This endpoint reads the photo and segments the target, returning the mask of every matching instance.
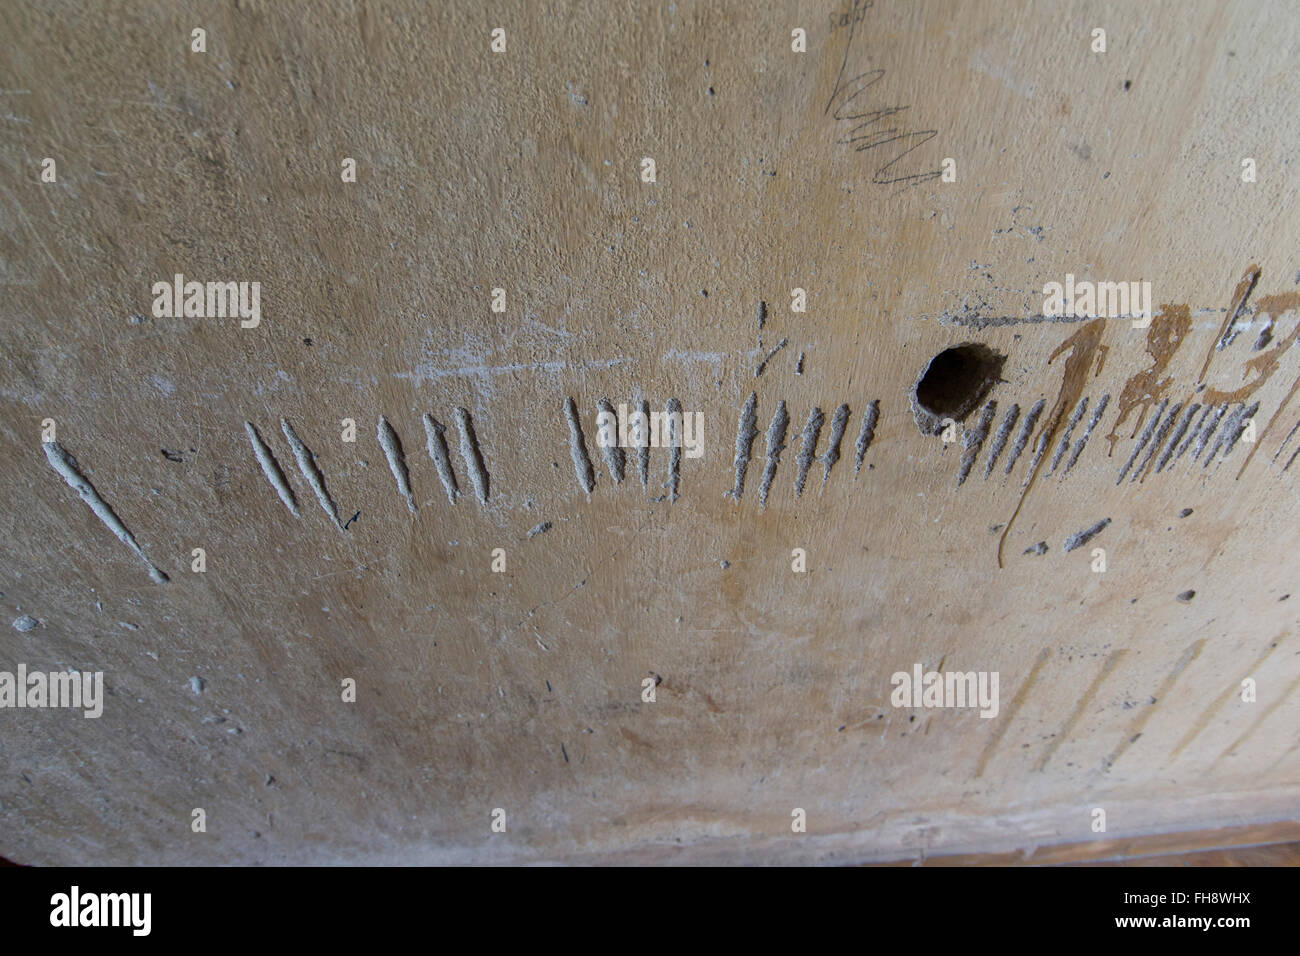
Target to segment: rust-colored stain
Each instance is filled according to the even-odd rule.
[[[620,734],[627,740],[637,746],[649,749],[653,749],[653,745],[647,740],[624,727],[620,727]]]
[[[1108,444],[1108,457],[1112,455],[1115,443],[1120,439],[1119,430],[1132,411],[1140,405],[1142,409],[1129,438],[1133,438],[1141,427],[1150,408],[1161,400],[1173,382],[1173,376],[1161,377],[1171,363],[1175,354],[1190,331],[1192,323],[1189,305],[1163,305],[1161,314],[1155,317],[1148,332],[1146,349],[1154,360],[1150,367],[1131,376],[1124,385],[1118,401],[1118,415],[1107,438]]]
[[[1288,337],[1270,350],[1247,361],[1243,373],[1243,378],[1253,370],[1256,374],[1252,381],[1231,392],[1209,388],[1205,394],[1207,403],[1216,403],[1222,401],[1240,401],[1252,394],[1265,384],[1278,369],[1282,357],[1295,343],[1300,333],[1299,323]],[[1276,317],[1300,307],[1300,293],[1290,292],[1267,296],[1260,299],[1256,313]],[[1240,478],[1275,422],[1281,417],[1300,388],[1299,375],[1248,452],[1236,477]]]
[[[1296,341],[1300,333],[1300,323],[1287,338],[1271,349],[1247,361],[1243,373],[1244,378],[1252,369],[1257,376],[1246,384],[1232,391],[1209,389],[1205,392],[1203,401],[1207,404],[1217,404],[1222,402],[1235,403],[1242,402],[1265,384],[1276,371],[1283,355]],[[1300,293],[1286,293],[1266,297],[1260,300],[1258,313],[1276,316],[1293,309],[1300,308]]]

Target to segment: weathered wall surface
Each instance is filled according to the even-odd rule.
[[[0,12],[0,542],[0,670],[103,672],[106,697],[98,720],[67,709],[0,709],[0,854],[33,863],[607,860],[860,860],[1045,844],[1293,817],[1300,803],[1300,674],[1294,546],[1300,313],[1296,174],[1300,23],[1289,3],[787,3],[240,3],[6,4]],[[634,448],[619,483],[596,441],[599,400],[702,415],[702,457],[650,449],[644,482]],[[912,388],[938,352],[971,342],[1005,358],[986,391],[954,369],[937,390],[972,406],[947,436],[922,433]],[[891,705],[891,675],[913,669],[999,673],[999,713]],[[1081,281],[1150,281],[1155,315],[1148,329],[1123,318],[1044,317],[1043,286]],[[261,319],[155,316],[153,283],[259,281]],[[442,426],[458,494],[446,493],[426,435],[424,415]],[[756,436],[740,496],[733,459],[751,393]],[[245,422],[283,473],[292,510],[267,479]],[[97,515],[68,480],[116,518],[165,583]],[[779,402],[790,421],[762,504]],[[317,465],[334,523],[294,454]],[[807,833],[791,833],[792,808],[807,811]],[[583,430],[575,452],[566,400]]]

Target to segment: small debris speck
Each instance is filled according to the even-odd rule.
[[[24,633],[32,630],[38,626],[39,622],[35,619],[28,615],[22,615],[12,622],[13,628]]]
[[[1181,603],[1190,603],[1195,596],[1196,592],[1190,589],[1178,594],[1175,599]]]

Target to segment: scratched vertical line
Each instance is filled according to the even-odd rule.
[[[1296,432],[1298,430],[1300,430],[1300,419],[1296,423],[1284,439],[1271,460],[1270,464],[1275,463],[1280,455]]]
[[[1122,483],[1140,454],[1151,440],[1163,416],[1168,403],[1168,399],[1163,399],[1135,445],[1129,458],[1123,466],[1116,481],[1117,486]]]
[[[77,461],[57,441],[43,442],[43,450],[50,465],[79,496],[101,522],[148,567],[151,579],[161,584],[169,581],[168,575],[155,565],[112,507],[99,493],[89,479],[83,474]]]
[[[1169,441],[1162,456],[1158,462],[1155,470],[1157,474],[1163,471],[1172,458],[1184,435],[1187,431],[1192,420],[1201,407],[1198,403],[1192,403],[1187,409]]]
[[[1130,476],[1130,482],[1144,480],[1152,462],[1156,460],[1154,456],[1164,444],[1166,437],[1177,419],[1182,409],[1182,403],[1176,403],[1157,430],[1147,449],[1146,454],[1137,468]]]
[[[490,475],[484,462],[481,446],[474,426],[472,417],[468,410],[462,407],[456,407],[455,414],[460,434],[461,455],[472,486],[481,504],[486,504],[490,494]]]
[[[301,517],[296,497],[280,465],[269,447],[251,422],[245,421],[244,426],[258,462],[264,475],[288,510],[296,517]]]
[[[995,434],[990,450],[986,460],[985,479],[989,477],[1001,454],[1020,415],[1020,409],[1018,404],[1012,404]]]
[[[1283,691],[1256,719],[1247,730],[1240,735],[1233,743],[1215,758],[1215,763],[1232,753],[1252,735],[1268,718],[1271,714],[1289,699],[1291,695],[1300,684],[1300,674],[1287,685]]]
[[[621,484],[624,479],[626,462],[625,453],[616,441],[605,443],[603,449],[608,470],[616,485]],[[617,433],[620,424],[617,415],[611,402],[608,398],[603,398],[598,401],[598,408],[602,415],[607,417],[602,419],[607,423],[612,423]],[[622,423],[622,427],[626,428],[626,423]]]
[[[647,400],[641,399],[638,405],[638,411],[640,416],[636,439],[638,472],[644,491],[648,491],[649,461],[649,405]]]
[[[409,469],[407,465],[403,446],[400,437],[385,416],[381,415],[377,427],[377,439],[385,456],[399,492],[407,504],[411,513],[417,513],[418,507],[411,487]]]
[[[986,404],[974,429],[964,430],[963,441],[964,450],[957,479],[957,487],[961,486],[968,477],[987,438],[996,414],[997,402],[991,401]]]
[[[766,463],[759,494],[760,507],[765,508],[782,452],[786,446],[785,440],[790,419],[787,410],[786,402],[781,399],[771,421],[766,438]]]
[[[1181,674],[1199,655],[1205,644],[1205,639],[1201,639],[1188,646],[1174,668],[1156,691],[1153,703],[1143,709],[1141,713],[1130,724],[1122,741],[1102,763],[1102,771],[1108,773],[1115,763],[1123,754],[1141,735],[1143,729]]]
[[[422,418],[426,434],[428,454],[434,463],[450,503],[454,505],[460,491],[450,459],[449,450],[445,437],[446,427],[426,412]]]
[[[1287,749],[1279,760],[1279,763],[1293,752],[1300,748],[1300,737]]]
[[[572,397],[567,397],[564,405],[564,409],[569,428],[570,442],[570,453],[577,480],[585,492],[589,495],[595,490],[594,470],[587,449],[578,411]]]
[[[1042,772],[1059,747],[1067,740],[1101,687],[1127,653],[1127,649],[1119,649],[1109,655],[1102,668],[1092,681],[1069,718],[1048,746],[1032,769],[1037,772]]]
[[[1062,474],[1062,480],[1070,472],[1082,454],[1093,431],[1102,418],[1110,399],[1110,393],[1103,395],[1096,406],[1092,417],[1088,423],[1082,436],[1076,443]]]
[[[326,487],[323,474],[311,449],[306,446],[287,419],[281,418],[282,430],[303,476],[315,494],[320,505],[340,533],[344,531],[336,505]]]
[[[1256,402],[1244,409],[1239,417],[1230,435],[1226,438],[1225,443],[1220,461],[1226,460],[1249,425],[1257,414],[1260,406],[1260,402]],[[1252,449],[1258,445],[1258,438],[1252,444]]]
[[[680,471],[682,452],[682,431],[684,423],[682,406],[678,398],[670,398],[666,404],[667,426],[669,441],[669,460],[668,479],[662,487],[668,489],[669,502],[676,502],[679,497]]]
[[[800,437],[801,443],[800,450],[796,458],[797,469],[794,480],[795,498],[801,497],[805,487],[808,473],[816,457],[816,447],[825,418],[824,414],[820,407],[814,406],[811,412],[806,425]]]
[[[1026,680],[1017,692],[1008,708],[1006,716],[985,747],[979,759],[974,777],[981,777],[991,757],[1017,715],[1043,667],[1051,655],[1051,647],[1045,647],[1040,652]]]
[[[1069,450],[1073,431],[1086,412],[1089,404],[1089,397],[1085,395],[1079,401],[1071,415],[1060,438],[1057,450],[1050,464],[1048,475],[1053,475]]]
[[[733,465],[735,474],[734,488],[728,494],[738,503],[743,496],[744,486],[748,468],[751,460],[752,446],[757,435],[756,394],[752,392],[742,409],[738,421]],[[760,312],[760,318],[765,312],[765,305]]]
[[[832,422],[832,430],[827,451],[822,458],[824,467],[823,482],[823,493],[833,466],[839,461],[842,441],[847,427],[850,413],[850,408],[847,402],[839,405],[834,414]]]
[[[1171,752],[1170,759],[1175,759],[1208,725],[1213,715],[1219,711],[1229,700],[1240,692],[1241,681],[1251,676],[1276,649],[1285,636],[1283,631],[1257,659],[1251,667],[1241,674],[1235,683],[1229,685],[1205,710],[1197,719],[1188,731]]]
[[[1031,408],[1025,418],[1010,451],[1004,470],[1004,475],[1009,476],[1027,444],[1038,421],[1045,407],[1045,399],[1039,399]]]
[[[875,436],[875,430],[879,417],[879,399],[870,402],[864,411],[860,433],[855,446],[856,453],[855,466],[855,482],[860,471],[866,455]]]
[[[1229,407],[1228,403],[1224,403],[1215,408],[1213,415],[1198,432],[1198,436],[1192,460],[1193,462],[1198,461],[1206,445]]]

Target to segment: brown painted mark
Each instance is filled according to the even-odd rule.
[[[1248,729],[1244,732],[1215,759],[1215,764],[1224,757],[1235,752],[1267,719],[1273,712],[1289,699],[1292,694],[1300,685],[1300,675],[1297,675],[1274,701],[1265,708]]]
[[[1162,305],[1161,315],[1155,316],[1148,332],[1146,350],[1154,360],[1150,367],[1134,374],[1124,385],[1118,400],[1118,415],[1107,438],[1109,444],[1108,457],[1113,456],[1114,445],[1120,439],[1119,428],[1137,407],[1141,406],[1142,410],[1128,438],[1133,438],[1141,427],[1151,406],[1163,398],[1174,380],[1172,376],[1162,377],[1191,329],[1192,321],[1188,305]]]
[[[655,685],[675,697],[684,697],[689,694],[696,694],[702,698],[708,711],[713,714],[721,713],[722,709],[708,693],[701,691],[684,684],[671,683],[669,679],[660,677]]]
[[[628,741],[639,747],[643,747],[647,749],[653,749],[653,745],[647,740],[624,727],[620,727],[620,734]]]
[[[1034,766],[1033,771],[1042,772],[1056,751],[1070,736],[1075,727],[1082,718],[1085,711],[1103,684],[1127,653],[1127,649],[1119,649],[1109,655],[1103,666],[1080,699],[1073,713],[1050,743]]]
[[[1003,720],[999,721],[998,726],[979,759],[974,776],[978,778],[982,776],[989,760],[1022,706],[1043,667],[1051,655],[1051,647],[1045,647],[1040,652],[1028,676],[1015,695]]]
[[[1248,383],[1232,391],[1209,389],[1204,393],[1204,401],[1211,403],[1225,402],[1232,403],[1243,402],[1266,383],[1279,367],[1282,356],[1300,337],[1300,322],[1288,337],[1275,347],[1247,361],[1243,373],[1243,378],[1252,370],[1257,376]],[[1300,307],[1300,293],[1287,293],[1261,298],[1257,311],[1275,315]]]
[[[1111,347],[1104,345],[1099,345],[1097,353],[1097,366],[1094,373],[1094,377],[1100,377],[1104,369],[1106,359]]]
[[[1289,404],[1300,389],[1300,377],[1299,375],[1276,411],[1260,433],[1237,474],[1238,479],[1246,468],[1274,423],[1282,416]],[[1286,341],[1276,349],[1246,363],[1249,370],[1256,361],[1267,356],[1274,357],[1267,367],[1262,364],[1255,369],[1260,374],[1251,388],[1252,392],[1271,376],[1277,367],[1281,350],[1293,344],[1300,329],[1300,323]],[[1265,297],[1260,303],[1259,311],[1274,316],[1289,309],[1300,307],[1300,295],[1290,293],[1283,295]],[[1277,308],[1278,312],[1270,311]]]
[[[1198,384],[1204,380],[1215,351],[1222,350],[1236,337],[1232,328],[1237,316],[1245,306],[1247,301],[1260,277],[1261,271],[1257,264],[1250,264],[1236,287],[1222,327],[1207,351],[1204,363],[1198,377]]]
[[[1300,737],[1284,753],[1282,759],[1286,758],[1294,751],[1300,748]],[[1280,758],[1279,765],[1282,761]]]
[[[1189,645],[1173,669],[1165,679],[1155,693],[1152,704],[1144,708],[1129,726],[1122,741],[1102,763],[1102,772],[1108,772],[1127,749],[1133,743],[1141,736],[1143,729],[1159,704],[1167,695],[1173,685],[1182,673],[1199,655],[1206,643],[1205,639],[1200,639]]]
[[[1286,635],[1285,631],[1276,638],[1248,669],[1241,674],[1236,681],[1228,686],[1205,710],[1192,725],[1170,754],[1170,760],[1176,759],[1181,752],[1206,728],[1215,713],[1240,692],[1241,681],[1251,676],[1276,649]]]
[[[1047,448],[1067,412],[1075,407],[1082,396],[1088,375],[1105,329],[1105,319],[1097,318],[1081,327],[1065,340],[1049,357],[1048,364],[1068,351],[1069,355],[1065,362],[1061,389],[1056,401],[1040,433],[1040,447]],[[1003,551],[1006,540],[1041,469],[1045,456],[1040,455],[1031,470],[1016,507],[1000,537],[997,551],[998,567],[1003,568]]]

